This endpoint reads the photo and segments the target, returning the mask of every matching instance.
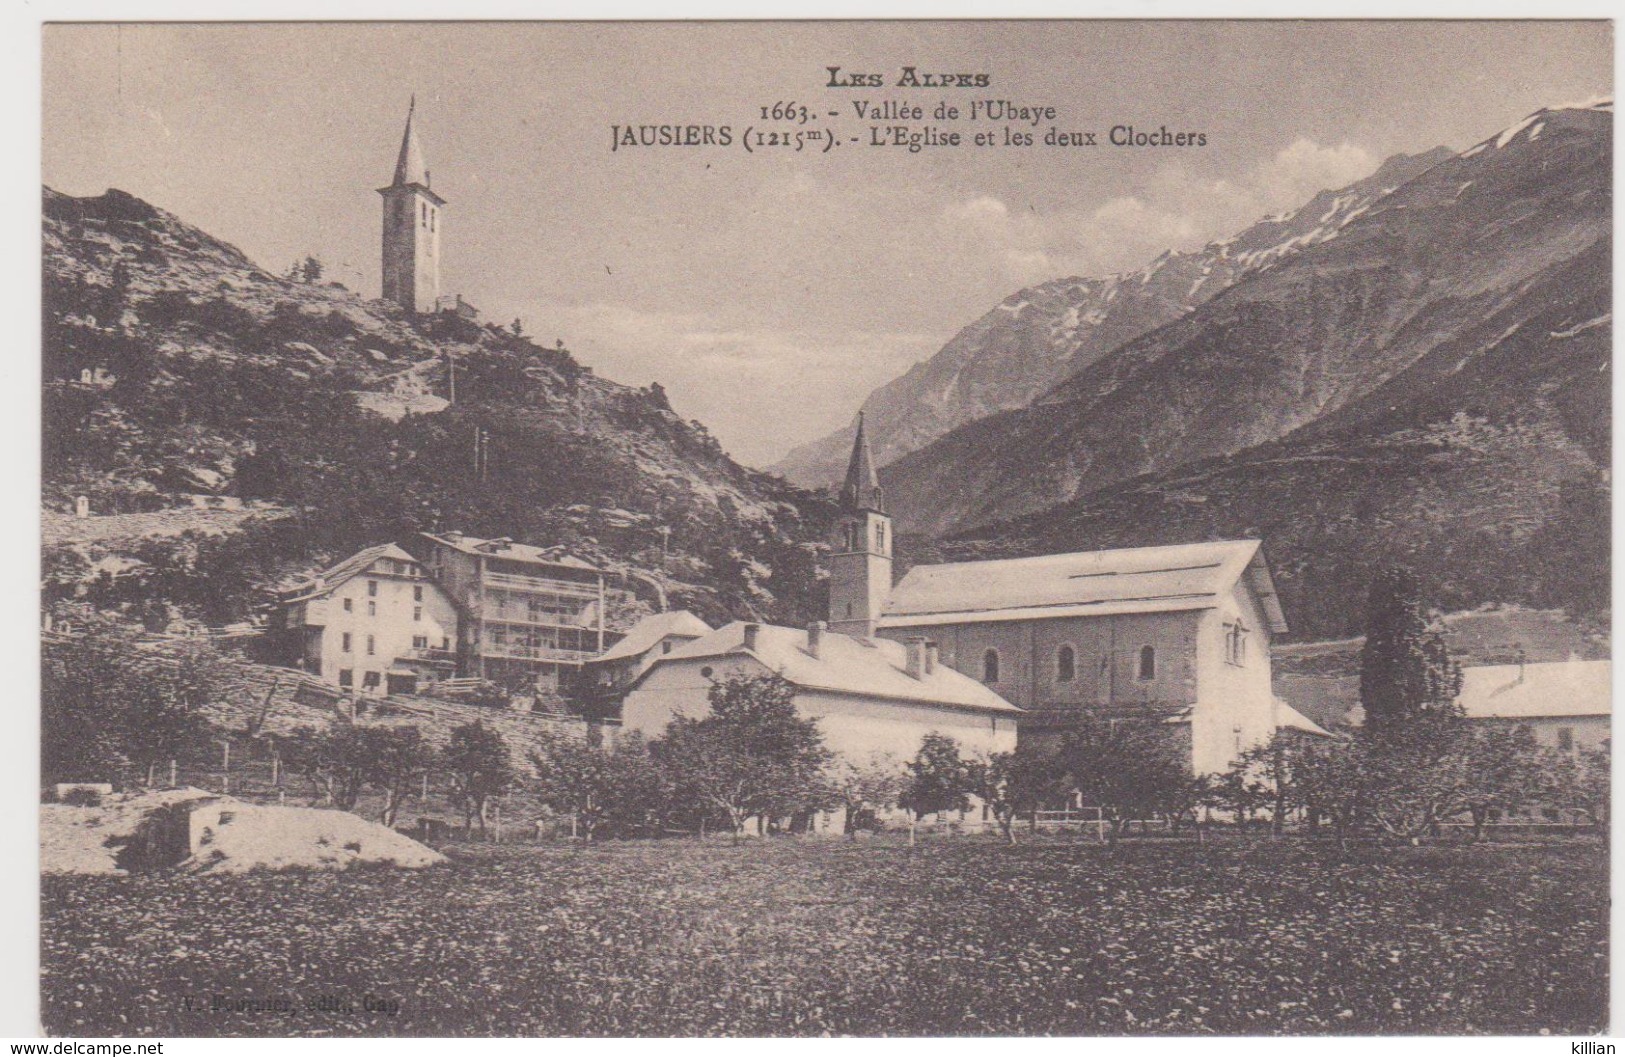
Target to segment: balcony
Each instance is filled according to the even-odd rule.
[[[476,610],[483,621],[490,622],[546,627],[597,628],[596,605],[586,612],[562,612],[543,610],[532,610],[525,606],[504,606],[488,601]]]
[[[513,643],[489,644],[478,648],[478,652],[487,658],[493,658],[535,661],[551,661],[569,663],[578,663],[592,658],[596,653],[592,650],[573,650],[554,647],[535,646]]]
[[[456,664],[457,658],[457,651],[437,648],[413,648],[403,655],[404,660],[435,664]]]
[[[578,598],[596,600],[598,593],[598,585],[556,579],[486,571],[483,581],[487,587],[510,589],[528,592],[551,592]]]

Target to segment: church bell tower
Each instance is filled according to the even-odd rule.
[[[863,638],[873,638],[892,587],[892,524],[884,509],[884,499],[865,432],[863,416],[860,411],[852,454],[840,498],[840,519],[830,558],[830,631]]]
[[[392,184],[377,191],[383,198],[382,273],[382,296],[412,313],[428,313],[436,310],[440,290],[439,261],[441,214],[445,201],[430,189],[430,174],[414,127],[415,95],[411,102]]]

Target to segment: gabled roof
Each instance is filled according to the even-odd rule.
[[[1297,710],[1280,697],[1275,697],[1277,729],[1292,729],[1320,736],[1331,737],[1331,733]]]
[[[327,595],[345,583],[369,569],[376,560],[387,558],[416,565],[421,565],[419,560],[392,542],[363,549],[317,574],[309,583],[300,585],[294,589],[300,592],[296,597],[285,599],[289,603]]]
[[[646,653],[667,637],[701,638],[713,630],[695,615],[687,611],[676,611],[646,616],[633,626],[621,640],[593,660],[599,662],[633,658]]]
[[[1611,716],[1611,660],[1573,661],[1467,667],[1462,670],[1463,684],[1458,700],[1469,719],[1527,719],[1551,717]]]
[[[818,658],[807,652],[808,638],[806,630],[761,624],[755,650],[749,654],[799,688],[914,702],[930,705],[1020,716],[1021,710],[984,685],[939,662],[933,672],[917,680],[906,672],[906,645],[883,639],[860,640],[840,633],[824,632]],[[733,622],[699,639],[683,645],[656,661],[650,671],[671,664],[744,652],[744,622]]]
[[[600,571],[596,566],[569,555],[554,556],[540,548],[503,539],[485,539],[450,533],[442,535],[424,532],[423,537],[452,549],[466,554],[594,572]]]
[[[1244,576],[1258,598],[1272,633],[1284,633],[1286,625],[1258,540],[1240,540],[1039,556],[1035,557],[914,567],[894,589],[879,624],[883,627],[1030,619],[1070,616],[1211,609]]]

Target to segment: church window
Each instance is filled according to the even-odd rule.
[[[876,525],[876,547],[877,553],[884,554],[886,551],[886,528],[884,522],[878,522]]]
[[[1150,681],[1156,679],[1156,652],[1154,646],[1146,645],[1140,649],[1138,676],[1140,681]]]
[[[845,605],[845,617],[850,619],[853,615],[853,606],[851,602],[847,602]]]
[[[1069,645],[1062,645],[1057,653],[1056,674],[1057,682],[1070,682],[1075,679],[1076,671],[1076,660],[1074,648]]]
[[[436,230],[437,216],[437,210],[429,212],[429,223],[430,231],[433,232]]]
[[[1000,676],[1000,659],[997,651],[991,648],[985,651],[983,659],[983,683],[998,683]]]

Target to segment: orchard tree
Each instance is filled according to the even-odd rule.
[[[384,796],[381,818],[383,825],[394,828],[403,803],[420,789],[423,779],[435,763],[435,751],[416,726],[372,726],[358,729],[358,748],[364,780]]]
[[[613,744],[592,744],[585,739],[556,734],[543,736],[539,749],[527,754],[536,778],[535,788],[542,803],[559,815],[570,815],[573,829],[590,843],[604,824],[626,829],[642,825],[660,806],[661,784],[641,736],[633,732],[616,739]]]
[[[978,776],[972,763],[962,759],[957,741],[944,734],[933,732],[925,735],[914,759],[907,764],[907,774],[899,805],[909,811],[910,823],[909,839],[911,847],[915,843],[917,822],[926,814],[969,810],[969,795],[977,788]]]
[[[278,753],[290,770],[306,777],[325,801],[342,810],[353,810],[368,779],[362,731],[347,719],[336,719],[324,728],[301,724],[279,739]]]
[[[877,817],[879,812],[895,807],[903,792],[905,775],[902,764],[891,753],[874,752],[861,761],[842,757],[831,766],[831,786],[837,803],[844,809],[846,834],[853,840],[865,823]]]
[[[973,768],[976,795],[986,803],[997,821],[1007,842],[1015,844],[1014,821],[1020,813],[1030,813],[1036,827],[1036,812],[1045,802],[1061,798],[1066,794],[1064,775],[1056,757],[1029,742],[1018,742],[1017,750],[993,754],[976,762]]]
[[[730,676],[714,683],[709,692],[710,713],[699,719],[677,716],[651,749],[681,795],[701,811],[715,811],[725,816],[736,838],[752,816],[764,829],[768,821],[826,807],[833,798],[825,770],[831,759],[815,721],[800,717],[795,708],[793,686],[776,673],[752,676]]]
[[[490,800],[506,791],[516,778],[509,748],[499,732],[486,727],[480,719],[452,728],[447,744],[440,753],[440,763],[452,780],[453,800],[463,812],[465,828],[471,828],[475,819],[479,822],[481,833],[486,833],[486,809]]]
[[[144,767],[150,785],[156,769],[166,761],[187,755],[206,744],[212,729],[205,707],[225,695],[230,681],[223,658],[208,643],[184,644],[158,653],[137,643],[134,630],[91,618],[86,629],[72,639],[47,641],[43,651],[41,700],[42,776],[48,781],[84,780],[111,781],[126,766]]]
[[[1186,810],[1192,791],[1190,765],[1165,727],[1153,720],[1098,720],[1090,718],[1080,722],[1065,734],[1058,761],[1085,805],[1097,807],[1111,825],[1109,842],[1115,847],[1128,821]]]

